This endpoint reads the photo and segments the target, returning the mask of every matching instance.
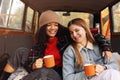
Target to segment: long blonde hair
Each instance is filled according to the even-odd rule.
[[[76,18],[72,20],[68,23],[68,29],[69,27],[69,26],[73,25],[73,24],[84,28],[86,32],[86,36],[88,41],[93,42],[91,43],[95,42],[94,37],[93,39],[92,33],[91,33],[89,28],[88,28],[86,23],[83,19],[79,18]],[[76,58],[76,62],[78,67],[83,66],[84,61],[83,57],[77,47],[76,43],[75,43],[73,40],[72,45],[75,51]]]

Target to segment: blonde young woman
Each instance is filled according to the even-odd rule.
[[[89,29],[86,24],[86,23],[83,19],[79,18],[77,18],[72,20],[71,20],[68,25],[69,32],[71,37],[72,41],[71,45],[68,46],[65,51],[63,55],[63,80],[120,80],[120,73],[118,70],[117,72],[118,66],[111,57],[110,61],[106,62],[106,57],[103,58],[101,55],[102,51],[101,53],[101,48],[99,48],[94,39]],[[91,63],[95,64],[95,75],[90,77],[87,77],[85,74],[83,66],[86,63]]]

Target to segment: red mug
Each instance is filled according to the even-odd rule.
[[[95,74],[95,65],[93,64],[85,64],[84,67],[84,69],[86,76],[94,76]]]
[[[53,55],[46,55],[48,56],[44,56],[43,59],[44,63],[47,68],[51,68],[55,66],[55,62],[54,57]]]

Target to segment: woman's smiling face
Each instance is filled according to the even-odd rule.
[[[48,23],[47,26],[46,30],[46,34],[51,38],[55,37],[58,31],[58,23],[52,22],[50,23]]]
[[[78,43],[84,43],[82,42],[86,41],[86,32],[84,28],[80,26],[72,24],[72,25],[69,26],[70,35],[73,40]]]

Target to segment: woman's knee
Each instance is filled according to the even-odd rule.
[[[13,73],[15,70],[11,65],[7,63],[5,66],[4,71],[11,73]]]
[[[109,80],[107,79],[112,80],[120,80],[120,72],[116,70],[112,69],[109,69],[105,71],[102,73],[102,80]]]

